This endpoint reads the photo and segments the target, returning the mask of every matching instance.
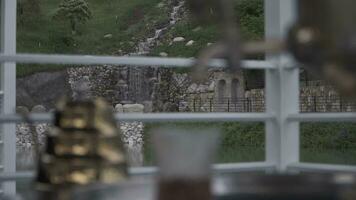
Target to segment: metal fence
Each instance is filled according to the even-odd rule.
[[[189,98],[179,101],[179,112],[265,112],[265,98],[263,97],[240,98],[236,99],[230,98],[204,98],[199,97],[195,98]],[[300,103],[299,101],[300,112],[305,113],[312,113],[317,112],[321,113],[332,112],[356,112],[356,101],[354,100],[346,99],[338,95],[328,96],[308,96],[300,95]]]

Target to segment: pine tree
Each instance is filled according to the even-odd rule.
[[[63,0],[59,7],[55,12],[54,19],[61,20],[68,20],[73,34],[76,34],[77,30],[77,26],[79,23],[84,24],[92,17],[92,15],[87,2],[84,0]]]

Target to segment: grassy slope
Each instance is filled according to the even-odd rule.
[[[171,30],[165,36],[161,45],[158,46],[153,50],[152,55],[159,55],[160,52],[166,52],[169,56],[180,57],[195,57],[199,51],[207,46],[207,43],[211,43],[216,42],[220,35],[219,31],[220,27],[213,25],[206,25],[197,29],[196,28],[200,26],[191,19],[193,18],[186,18],[181,21]],[[242,36],[244,40],[258,40],[263,38],[264,32],[264,27],[263,0],[236,0],[235,10],[240,21],[241,27]],[[186,47],[185,42],[177,43],[170,44],[174,37],[184,37],[186,41],[193,40],[196,42],[190,47]]]
[[[29,21],[27,15],[21,24],[19,16],[18,31],[18,52],[43,53],[82,54],[89,54],[108,55],[117,54],[119,49],[125,52],[132,52],[135,44],[141,39],[145,38],[149,34],[153,34],[153,25],[162,23],[168,19],[168,12],[167,8],[158,8],[157,5],[161,0],[88,0],[91,9],[94,17],[86,24],[80,26],[77,35],[72,35],[67,21],[54,21],[52,18],[54,10],[62,0],[40,0],[41,4],[41,15],[30,19]],[[162,44],[153,50],[152,55],[157,55],[161,52],[167,52],[170,56],[187,57],[191,57],[196,56],[199,51],[206,46],[207,43],[216,41],[218,37],[218,29],[213,25],[206,26],[198,31],[193,31],[198,25],[193,22],[189,19],[184,19],[175,26],[163,39]],[[260,39],[263,35],[263,0],[238,0],[235,8],[241,19],[243,37],[247,39]],[[18,76],[24,76],[35,72],[61,69],[66,66],[35,65],[25,66],[20,64],[17,71]],[[195,44],[191,47],[187,48],[184,43],[177,43],[169,45],[172,37],[182,36],[189,40],[194,40]],[[108,39],[102,38],[106,34],[112,34],[114,38]]]
[[[87,0],[94,16],[87,24],[79,26],[79,32],[75,35],[71,34],[69,23],[66,21],[56,21],[52,19],[53,13],[61,1],[59,0],[50,0],[52,1],[41,0],[41,15],[28,20],[24,19],[24,22],[18,22],[17,48],[20,53],[50,53],[73,54],[87,54],[110,55],[117,54],[118,50],[126,52],[131,52],[138,41],[153,32],[153,26],[160,23],[165,20],[168,20],[168,14],[163,14],[162,9],[157,7],[160,0]],[[39,71],[46,71],[59,68],[47,65],[31,65],[31,67],[19,65],[17,72],[19,77]],[[110,40],[103,37],[107,34],[112,34],[113,36]]]

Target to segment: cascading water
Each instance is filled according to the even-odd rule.
[[[131,67],[128,74],[127,79],[127,89],[126,93],[128,93],[131,101],[140,102],[140,100],[145,100],[145,98],[151,99],[151,94],[148,93],[152,90],[154,83],[152,83],[153,78],[152,76],[156,70],[147,68],[143,69],[138,67]],[[163,27],[155,30],[155,33],[153,37],[150,37],[143,41],[138,43],[136,52],[128,55],[137,56],[144,55],[148,54],[165,32],[179,21],[180,17],[180,12],[184,5],[184,0],[180,0],[176,6],[174,6],[170,14],[170,21]],[[137,166],[143,166],[143,155],[142,151],[143,147],[143,143],[132,144],[128,144],[127,147],[128,152],[130,152],[129,156],[129,160]],[[151,74],[148,78],[147,74]]]
[[[169,24],[168,24],[162,28],[158,29],[155,30],[155,35],[152,37],[148,38],[143,42],[141,42],[138,44],[137,51],[135,54],[136,55],[143,55],[147,54],[156,43],[159,38],[163,35],[163,33],[177,23],[180,17],[179,14],[181,9],[184,5],[184,1],[179,1],[178,5],[174,6],[171,13],[170,14],[170,19]]]

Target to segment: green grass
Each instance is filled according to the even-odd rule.
[[[338,164],[343,164],[347,165],[356,164],[356,123],[301,123],[301,159],[302,162]],[[261,161],[265,160],[265,131],[263,123],[235,123],[169,123],[168,125],[179,128],[191,129],[193,133],[195,129],[212,128],[218,128],[221,132],[220,143],[216,163],[250,162]],[[154,154],[150,138],[152,130],[163,125],[167,125],[167,123],[153,123],[145,125],[144,136],[144,158],[145,165],[155,165]]]
[[[170,126],[179,128],[190,129],[194,132],[194,130],[208,128],[218,128],[221,132],[220,143],[218,151],[217,160],[218,163],[248,162],[256,161],[260,161],[264,160],[264,127],[262,123],[201,123],[155,123],[145,124],[144,137],[145,144],[144,145],[144,165],[155,165],[154,156],[154,152],[152,146],[151,137],[152,131],[159,127],[163,125],[165,126],[169,125]],[[254,138],[258,138],[260,139],[258,143],[254,142]]]
[[[79,26],[77,34],[73,35],[71,32],[69,22],[64,20],[63,21],[53,20],[54,11],[62,0],[39,0],[41,13],[18,15],[17,50],[21,53],[75,54],[117,55],[120,50],[127,53],[133,51],[137,42],[153,34],[156,26],[168,21],[169,8],[167,6],[160,9],[157,5],[163,0],[87,0],[93,16],[87,23]],[[207,43],[216,41],[219,35],[218,28],[214,25],[208,25],[201,28],[201,30],[193,31],[198,25],[188,18],[181,21],[163,38],[162,44],[158,46],[152,51],[152,55],[157,55],[161,52],[167,52],[170,56],[185,57],[191,57],[196,56],[201,49],[206,47]],[[238,0],[235,7],[236,13],[240,16],[241,26],[241,32],[245,39],[261,39],[263,35],[263,0]],[[18,76],[23,76],[42,71],[61,70],[67,66],[35,65],[25,65],[19,64],[17,70]],[[182,36],[189,40],[194,40],[195,44],[187,49],[185,42],[169,45],[171,39],[178,36]],[[107,34],[112,34],[113,36],[110,40],[103,37]]]
[[[79,26],[78,33],[74,35],[71,32],[69,22],[64,20],[60,21],[52,19],[54,11],[61,1],[57,0],[46,1],[40,0],[41,12],[38,16],[26,18],[29,16],[18,17],[17,51],[21,53],[38,53],[61,54],[85,54],[108,55],[116,55],[120,49],[124,52],[132,52],[137,42],[143,39],[149,34],[153,34],[154,26],[168,19],[168,12],[162,12],[162,8],[156,7],[161,0],[88,0],[89,6],[92,12],[93,16],[87,23]],[[19,77],[40,71],[64,69],[60,67],[45,65],[19,65],[17,70]],[[103,37],[107,34],[111,34],[114,36],[108,40]]]

